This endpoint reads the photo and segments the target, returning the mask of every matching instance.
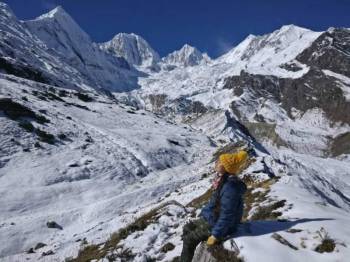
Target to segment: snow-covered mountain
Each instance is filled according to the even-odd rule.
[[[105,89],[113,91],[129,90],[138,87],[136,78],[139,73],[135,70],[129,67],[125,61],[107,55],[91,42],[89,37],[60,6],[59,7],[44,15],[34,20],[28,21],[19,21],[7,5],[1,2],[0,9],[0,26],[2,31],[1,38],[2,69],[9,73],[39,81],[65,87],[76,89]]]
[[[104,54],[106,53],[101,51],[97,45],[92,42],[90,38],[79,26],[62,7],[58,7],[47,13],[35,19],[24,22],[27,26],[33,35],[39,38],[50,49],[55,50],[64,61],[76,69],[82,74],[84,78],[88,80],[90,85],[114,91],[125,90],[130,81],[131,89],[133,84],[128,78],[137,73],[129,71],[131,68],[123,58],[118,58]],[[120,83],[123,87],[117,87],[115,83]]]
[[[129,64],[146,67],[155,67],[160,60],[160,58],[157,52],[153,50],[146,40],[139,36],[135,34],[131,33],[132,34],[124,33],[119,33],[111,40],[107,42],[99,44],[100,48],[108,53],[113,55],[117,57],[121,57],[125,59]]]
[[[161,60],[165,63],[169,65],[182,67],[193,66],[198,65],[202,63],[207,63],[211,60],[207,54],[202,54],[198,49],[187,44],[186,44],[179,50],[177,50],[169,54]]]
[[[105,44],[96,44],[61,7],[30,21],[19,21],[7,5],[0,3],[0,255],[0,261],[104,261],[108,260],[137,261],[176,261],[181,251],[182,226],[197,216],[201,207],[208,200],[213,161],[220,152],[230,152],[250,146],[257,159],[241,176],[248,185],[243,225],[234,237],[244,261],[303,261],[345,261],[350,255],[350,231],[342,225],[349,224],[350,196],[350,30],[345,28],[331,28],[323,33],[289,25],[262,36],[249,36],[226,54],[216,59],[210,59],[195,48],[187,45],[162,59],[139,35],[121,33]],[[319,253],[320,246],[327,239],[333,240],[333,253]],[[232,254],[232,246],[229,240],[224,243],[225,254]]]
[[[310,30],[293,25],[287,25],[269,34],[258,36],[250,35],[237,46],[227,53],[217,59],[217,63],[228,63],[235,64],[236,71],[245,70],[253,73],[274,74],[278,73],[277,67],[292,60],[315,40],[320,34],[320,32],[314,32]],[[283,71],[279,74],[283,75]]]

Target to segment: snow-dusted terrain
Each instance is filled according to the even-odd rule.
[[[256,160],[242,176],[248,182],[250,190],[246,200],[245,222],[235,237],[242,258],[247,261],[346,261],[350,254],[349,214],[350,210],[350,66],[350,29],[333,27],[324,32],[315,32],[290,24],[263,36],[249,36],[227,53],[214,60],[187,44],[162,59],[140,35],[120,33],[107,43],[95,43],[61,7],[30,21],[19,21],[7,5],[0,4],[0,261],[63,261],[68,258],[84,262],[83,253],[102,261],[129,255],[130,261],[171,261],[180,254],[182,226],[199,213],[198,197],[204,196],[210,186],[213,154],[226,145],[235,150],[232,142],[243,142],[255,148]],[[314,251],[327,235],[336,243],[333,252],[321,253]],[[126,228],[130,231],[109,248],[112,234]],[[277,217],[261,216],[261,210],[282,202],[268,213],[280,212]],[[228,250],[232,249],[229,239],[223,244]],[[135,224],[144,215],[147,223]],[[44,247],[35,248],[38,243],[45,243]]]

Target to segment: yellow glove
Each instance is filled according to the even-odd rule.
[[[208,238],[207,243],[207,245],[210,246],[214,245],[217,241],[217,239],[212,235]]]

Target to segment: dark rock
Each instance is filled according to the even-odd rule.
[[[16,120],[23,117],[24,118],[31,118],[35,120],[39,123],[46,123],[50,121],[45,118],[46,117],[37,114],[29,108],[19,103],[14,101],[10,98],[0,98],[0,111],[4,111],[4,112],[10,119],[15,120]]]
[[[47,251],[42,253],[42,256],[47,256],[52,255],[55,253],[51,250],[49,250]]]
[[[350,30],[345,28],[338,28],[334,29],[331,29],[323,33],[313,42],[311,46],[305,49],[302,53],[298,55],[296,59],[301,62],[310,66],[316,67],[322,69],[327,69],[340,74],[350,77]]]
[[[46,77],[45,77],[43,73],[39,71],[34,68],[29,66],[22,63],[16,62],[16,64],[12,64],[11,62],[7,60],[2,57],[0,57],[0,71],[4,71],[5,73],[14,75],[23,78],[32,80],[43,83],[50,84],[51,81]],[[18,61],[18,59],[15,60]]]
[[[41,130],[37,128],[36,130],[35,128],[35,132],[38,136],[40,140],[40,141],[50,144],[54,144],[55,140],[55,139],[54,135],[51,134],[43,130]]]
[[[181,146],[181,144],[177,141],[171,139],[167,139],[168,142],[172,144],[177,146]]]
[[[166,253],[174,249],[175,247],[175,245],[169,242],[167,243],[161,248],[161,252]]]
[[[59,224],[54,221],[48,221],[46,224],[48,228],[53,228],[63,230],[63,227],[59,225]]]
[[[36,253],[35,252],[33,248],[29,248],[31,249],[27,250],[28,251],[25,253],[30,254]]]
[[[23,105],[19,103],[14,101],[10,98],[0,98],[0,110],[5,112],[4,113],[10,118],[15,120],[21,117],[23,117],[36,118],[36,114],[30,109]]]
[[[270,236],[274,239],[282,244],[287,246],[291,248],[291,249],[298,250],[298,248],[297,247],[293,245],[279,234],[278,233],[274,233]]]
[[[67,102],[63,105],[68,106],[75,106],[75,107],[89,111],[91,111],[88,107],[81,105],[73,103]]]
[[[301,70],[303,69],[296,64],[294,63],[287,63],[280,66],[280,67],[289,71],[296,72]]]
[[[60,133],[58,136],[59,139],[63,140],[67,138],[67,137],[64,133]]]
[[[58,91],[58,95],[61,97],[65,97],[68,96],[69,93],[66,91],[61,89]]]
[[[332,156],[338,156],[342,154],[349,154],[350,152],[350,132],[346,132],[337,136],[333,139],[332,140],[330,148],[330,152]]]
[[[34,248],[34,250],[37,250],[43,247],[48,246],[44,243],[39,242],[39,243],[36,244]]]
[[[20,123],[19,121],[19,126],[28,132],[30,132],[30,133],[34,131],[35,129],[33,125],[28,121],[21,121]]]
[[[298,233],[304,231],[300,229],[290,228],[292,229],[289,229],[285,232],[292,233]]]
[[[83,101],[84,102],[92,102],[93,100],[93,98],[86,94],[82,93],[75,93],[75,94],[78,98],[79,99]]]

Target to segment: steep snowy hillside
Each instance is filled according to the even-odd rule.
[[[26,28],[15,16],[8,6],[4,3],[0,3],[0,19],[1,39],[0,44],[1,64],[0,62],[1,71],[11,74],[41,82],[59,84],[67,84],[69,76],[75,75],[77,84],[82,79],[77,70],[70,66],[63,63],[56,57],[54,52],[51,52],[45,45],[29,32]],[[74,87],[76,83],[72,83],[71,86]]]
[[[198,65],[202,63],[206,63],[210,62],[210,57],[206,54],[202,54],[198,49],[187,44],[185,44],[181,49],[173,52],[169,54],[161,60],[169,66],[177,66],[184,67]]]
[[[111,40],[107,42],[99,44],[100,48],[108,53],[113,55],[117,57],[122,57],[132,65],[140,66],[157,70],[158,68],[156,64],[161,60],[157,52],[153,50],[151,46],[141,37],[135,34],[119,33]]]
[[[0,192],[1,198],[0,213],[1,257],[12,255],[27,250],[40,241],[61,249],[73,244],[79,235],[86,236],[95,232],[107,235],[121,224],[119,215],[128,208],[146,205],[157,200],[161,196],[176,189],[180,185],[193,179],[193,165],[198,166],[212,149],[212,143],[209,138],[185,126],[167,122],[147,112],[120,105],[112,98],[90,93],[81,93],[53,87],[13,77],[1,75],[0,84],[0,122],[2,129],[0,140],[1,147],[0,162]],[[46,223],[53,220],[64,229],[59,231],[47,227]],[[101,226],[107,229],[104,233],[99,231]]]
[[[234,64],[235,74],[239,73],[242,70],[257,74],[270,74],[284,76],[289,73],[278,67],[292,60],[315,40],[321,33],[316,32],[293,25],[287,25],[289,26],[284,26],[272,33],[261,36],[256,36],[250,35],[241,43],[226,54],[216,60],[219,63],[227,63]]]

